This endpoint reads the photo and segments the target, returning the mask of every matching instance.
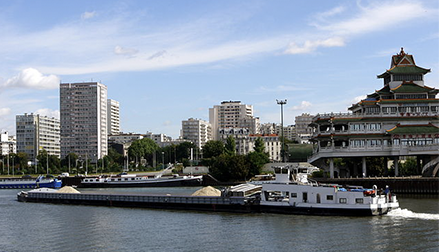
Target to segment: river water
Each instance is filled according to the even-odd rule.
[[[20,190],[0,190],[0,251],[10,252],[23,251],[163,251],[319,251],[439,251],[439,199],[435,197],[407,196],[399,195],[401,209],[393,211],[388,215],[371,217],[335,217],[265,214],[242,214],[165,210],[140,209],[48,204],[40,203],[24,203],[16,201],[16,195]],[[188,194],[200,188],[131,188],[129,189],[105,189],[123,191],[139,191],[152,193]]]

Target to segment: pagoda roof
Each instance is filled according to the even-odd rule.
[[[402,125],[398,124],[393,128],[389,130],[387,130],[388,133],[395,134],[425,134],[429,133],[438,134],[439,132],[439,127],[436,126],[430,123],[429,124],[419,125]]]
[[[436,91],[436,93],[439,91],[434,88],[433,88],[426,86],[420,86],[416,84],[411,81],[412,82],[404,82],[398,86],[390,90],[395,93],[416,93],[429,92]]]
[[[416,65],[413,56],[405,53],[401,47],[401,52],[398,54],[392,56],[391,67],[391,68],[387,70],[383,73],[377,76],[379,78],[383,78],[391,74],[425,74],[431,71],[430,69],[423,68]]]

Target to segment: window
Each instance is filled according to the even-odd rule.
[[[291,193],[290,196],[292,198],[297,198],[297,193]]]
[[[306,203],[307,201],[307,192],[303,192],[303,202]]]
[[[339,201],[339,203],[343,204],[347,204],[347,199],[345,198],[340,198]]]
[[[327,195],[326,199],[329,201],[332,201],[333,199],[333,195]]]
[[[356,198],[355,201],[357,204],[363,204],[363,198]]]

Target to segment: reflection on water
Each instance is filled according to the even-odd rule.
[[[401,209],[393,211],[387,216],[365,217],[333,217],[266,214],[242,214],[165,210],[141,209],[23,203],[16,201],[16,194],[19,190],[0,190],[0,217],[2,224],[0,231],[0,251],[40,251],[44,250],[63,251],[279,251],[437,251],[439,240],[438,200],[434,198],[422,198],[400,197]],[[200,188],[134,188],[117,190],[127,192],[131,191],[151,193],[190,194]]]

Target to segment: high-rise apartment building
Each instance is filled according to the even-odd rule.
[[[86,82],[82,83],[60,83],[60,90],[61,139],[61,156],[64,157],[71,153],[75,153],[82,159],[88,159],[95,161],[107,154],[107,139],[108,133],[107,120],[107,87],[103,84],[96,82]]]
[[[212,140],[212,128],[210,123],[200,119],[188,118],[190,119],[182,121],[182,126],[181,137],[186,140],[188,140],[194,143],[197,147],[201,149],[207,141]]]
[[[120,121],[119,102],[111,99],[107,99],[107,119],[108,135],[116,135],[120,133],[121,132],[120,127]]]
[[[35,114],[16,115],[16,128],[17,148],[17,152],[25,152],[28,156],[29,160],[34,161],[41,150],[45,150],[50,155],[60,156],[60,123],[59,119],[43,116]]]
[[[212,108],[209,109],[209,121],[212,126],[213,139],[219,140],[219,130],[229,128],[247,128],[251,130],[250,134],[258,133],[258,128],[259,120],[253,117],[253,106],[243,104],[239,101],[223,101],[220,105],[216,105]]]

